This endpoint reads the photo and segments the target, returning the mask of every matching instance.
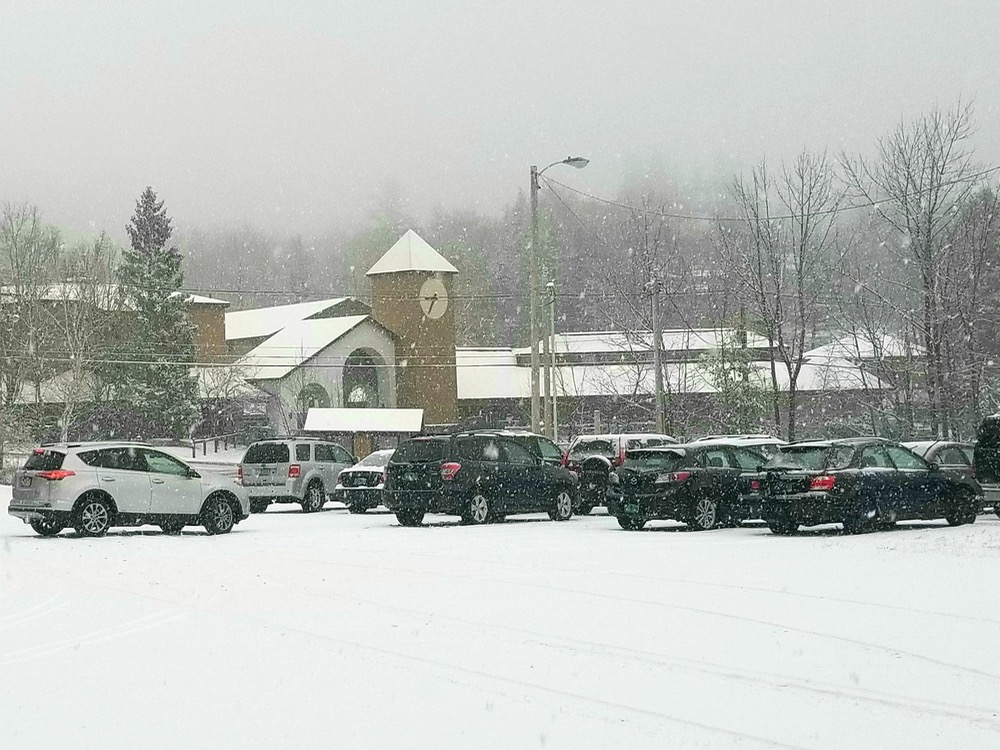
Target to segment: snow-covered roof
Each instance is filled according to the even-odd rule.
[[[231,312],[225,314],[226,341],[268,336],[293,323],[304,320],[345,302],[348,298],[333,298],[321,300]]]
[[[458,273],[458,269],[453,265],[411,229],[406,232],[367,272],[366,276],[409,271],[419,271],[443,273]]]
[[[888,333],[871,335],[866,334],[845,334],[830,343],[807,351],[804,356],[808,359],[830,359],[875,360],[885,358],[920,357],[924,355],[924,348],[915,343],[907,341]]]
[[[556,333],[555,348],[557,354],[591,354],[651,351],[653,338],[651,331],[589,331],[585,332]],[[669,329],[662,331],[662,351],[705,351],[719,348],[724,344],[731,346],[737,334],[736,329],[728,328],[704,329]],[[767,349],[769,345],[767,339],[755,333],[747,331],[747,347],[753,349]],[[530,347],[517,348],[515,353],[524,354],[529,353]]]
[[[72,281],[64,281],[50,284],[37,284],[33,289],[32,296],[43,301],[56,302],[92,301],[102,309],[114,309],[118,307],[129,307],[124,302],[120,285],[114,283],[100,284],[83,283]],[[227,301],[181,291],[170,293],[171,298],[185,294],[185,301],[194,304],[229,305]],[[15,293],[15,287],[11,285],[0,286],[0,299],[13,297]]]
[[[281,330],[240,358],[235,364],[246,372],[246,377],[251,380],[270,380],[282,378],[364,321],[370,319],[365,314],[345,317],[311,319],[296,321]]]
[[[309,408],[303,430],[310,432],[367,432],[390,433],[419,433],[423,427],[423,408]]]
[[[514,399],[530,399],[530,367],[517,364],[515,350],[506,349],[461,347],[456,349],[456,370],[459,400]],[[652,364],[616,363],[560,364],[555,368],[556,393],[568,397],[652,395],[656,386]],[[888,388],[883,382],[850,360],[807,361],[799,372],[797,391],[812,392],[851,390],[879,390]],[[699,362],[668,362],[663,365],[665,385],[672,393],[713,393],[717,391],[707,370]],[[751,376],[761,387],[770,388],[770,362],[751,362]],[[788,391],[789,379],[787,369],[779,363],[777,368],[778,386],[781,391]]]
[[[230,305],[230,302],[223,300],[195,294],[190,294],[186,297],[185,301],[192,304],[221,305],[226,306]]]

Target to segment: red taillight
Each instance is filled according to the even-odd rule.
[[[809,491],[828,491],[833,489],[835,485],[836,477],[827,475],[814,477],[811,481],[809,487]]]
[[[626,457],[626,451],[624,445],[621,445],[619,453],[617,458],[612,460],[612,465],[616,467],[621,466],[624,464]]]
[[[243,470],[242,465],[238,465],[237,470],[237,483],[242,484],[243,478]]]
[[[48,480],[55,481],[61,480],[68,477],[75,476],[75,472],[71,470],[58,469],[60,470],[50,470],[40,471],[35,474],[37,477]]]
[[[568,468],[569,464],[569,451],[563,453],[561,463],[564,468]]]
[[[440,476],[443,481],[451,481],[454,479],[461,467],[461,464],[457,462],[448,462],[441,465]]]
[[[679,471],[671,474],[671,481],[678,482],[685,481],[691,477],[692,473],[689,471]]]
[[[750,484],[751,490],[754,491],[759,491],[761,484],[759,479],[753,479]]]
[[[300,477],[301,473],[301,466],[297,464],[290,464],[288,470],[288,478],[296,478]]]

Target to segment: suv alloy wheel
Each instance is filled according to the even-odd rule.
[[[229,533],[233,528],[235,521],[233,509],[231,505],[224,497],[217,495],[208,499],[202,514],[203,524],[207,532],[212,535]]]
[[[111,525],[112,511],[108,502],[101,497],[92,496],[84,498],[77,511],[75,523],[75,529],[80,536],[99,537],[106,534]]]
[[[309,513],[316,512],[322,509],[326,502],[325,492],[323,486],[317,479],[309,483],[306,494],[301,504],[303,511]]]
[[[716,501],[707,496],[701,495],[695,500],[688,523],[689,528],[695,530],[709,530],[715,527],[718,519],[718,505]]]

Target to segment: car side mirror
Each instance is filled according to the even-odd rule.
[[[940,464],[932,460],[929,464],[929,470],[932,472],[937,472],[941,470]]]
[[[357,464],[359,460],[356,456],[352,454],[349,458],[352,464]]]
[[[188,470],[187,477],[190,478],[201,478],[201,476],[198,472],[193,469],[189,467]]]

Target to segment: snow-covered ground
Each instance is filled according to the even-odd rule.
[[[620,531],[612,518],[594,516],[557,524],[532,515],[497,526],[463,527],[443,518],[424,528],[402,528],[385,512],[353,517],[332,504],[315,516],[282,506],[251,518],[226,537],[206,537],[199,528],[172,538],[150,529],[117,530],[104,539],[41,538],[5,514],[0,522],[0,746],[14,748],[278,748],[293,747],[394,748],[1000,748],[1000,520],[988,515],[967,528],[924,523],[855,538],[822,531],[783,539],[757,527],[693,534],[664,524],[639,533]]]

